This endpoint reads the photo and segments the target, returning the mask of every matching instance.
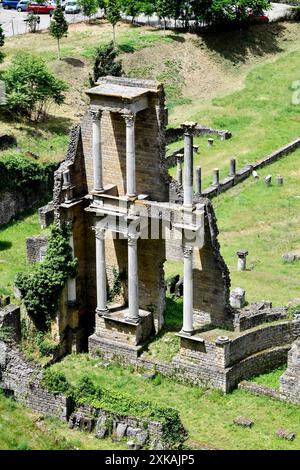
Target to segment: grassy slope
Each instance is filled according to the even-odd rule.
[[[67,357],[63,362],[54,366],[55,370],[64,370],[69,380],[74,383],[84,374],[88,374],[94,382],[113,389],[136,396],[137,392],[140,397],[151,400],[161,405],[172,406],[180,411],[182,421],[189,432],[190,444],[194,450],[205,444],[224,449],[298,449],[300,444],[300,411],[299,407],[280,402],[263,397],[257,397],[238,390],[226,396],[216,391],[208,391],[184,385],[165,379],[146,380],[138,374],[114,365],[104,368],[98,360],[90,360],[84,355]],[[232,420],[239,415],[247,416],[256,423],[251,430],[238,428],[232,424]],[[275,435],[276,430],[281,427],[296,431],[297,436],[294,442],[289,442],[278,439]]]
[[[26,260],[26,246],[25,241],[27,237],[40,234],[41,230],[38,220],[38,215],[35,211],[35,214],[22,216],[17,222],[13,222],[5,226],[0,227],[0,294],[3,292],[11,293],[14,277],[17,272],[25,271],[31,267]],[[47,234],[48,230],[44,230],[42,234]]]
[[[90,450],[123,449],[127,447],[122,443],[114,443],[109,439],[99,440],[90,435],[82,432],[70,430],[67,425],[56,419],[44,417],[26,409],[12,400],[4,397],[0,394],[0,449],[5,450]]]

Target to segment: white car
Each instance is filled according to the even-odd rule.
[[[63,10],[65,9],[66,1],[67,0],[60,0],[60,2],[59,2]],[[57,4],[57,0],[52,0],[49,2],[52,6],[56,6]]]
[[[78,3],[74,0],[67,0],[65,6],[65,13],[68,14],[76,14],[80,12],[81,10],[81,9]]]

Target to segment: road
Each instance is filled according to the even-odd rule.
[[[0,24],[2,24],[6,37],[28,33],[28,25],[24,20],[28,14],[24,12],[18,12],[15,10],[4,10],[0,4]],[[272,9],[266,13],[270,20],[271,21],[276,21],[284,17],[293,9],[291,6],[284,4],[277,4],[271,3]],[[151,26],[155,26],[159,24],[159,19],[156,15],[149,18],[144,15],[140,15],[135,19],[136,23],[143,24],[151,24]],[[80,13],[75,15],[74,14],[64,15],[69,23],[77,23],[88,19]],[[39,30],[45,30],[49,27],[50,21],[50,15],[40,15],[41,21],[39,26]],[[102,17],[104,12],[100,11],[93,17],[95,18]],[[174,27],[174,21],[170,19],[167,23],[169,27]],[[130,17],[123,17],[127,20],[130,20]]]

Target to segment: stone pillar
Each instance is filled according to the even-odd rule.
[[[138,322],[140,317],[139,316],[139,297],[138,274],[138,260],[137,243],[138,239],[137,235],[132,235],[128,234],[128,313],[127,320],[134,322]]]
[[[192,335],[194,331],[193,324],[193,248],[188,246],[183,247],[184,259],[184,276],[183,299],[183,326],[181,332],[188,335]]]
[[[101,126],[102,110],[97,108],[91,108],[90,112],[92,119],[92,143],[93,155],[94,177],[94,190],[99,192],[103,191],[103,178],[102,159],[102,155]]]
[[[184,136],[184,206],[190,208],[192,207],[193,199],[193,137],[192,133],[190,129],[186,129]]]
[[[240,271],[245,271],[246,269],[246,258],[248,254],[248,251],[244,250],[239,250],[237,253],[238,259],[237,266],[237,270]]]
[[[201,179],[201,168],[199,165],[196,169],[196,194],[201,195],[202,188]]]
[[[233,177],[236,175],[236,161],[235,159],[231,159],[230,162],[230,172],[229,174],[232,178]]]
[[[135,155],[135,114],[129,114],[123,115],[126,125],[126,195],[130,197],[136,196],[136,173],[135,166],[136,168]]]
[[[181,186],[182,184],[182,160],[181,158],[177,158],[177,181]]]
[[[68,304],[70,307],[75,306],[77,298],[76,295],[76,278],[69,278],[67,284],[67,294]],[[69,242],[70,246],[71,246],[73,258],[74,256],[74,241],[73,234],[70,235]]]
[[[282,176],[278,176],[277,179],[277,184],[278,186],[282,186],[284,182],[284,180]]]
[[[213,170],[213,185],[215,186],[219,186],[219,168],[218,170],[217,168]]]
[[[208,141],[208,146],[209,148],[213,146],[214,142],[214,139],[213,138],[209,138]]]
[[[107,280],[106,271],[105,248],[105,231],[102,227],[98,227],[96,223],[95,231],[96,235],[96,273],[97,295],[97,304],[96,313],[101,316],[101,315],[108,314],[107,301]]]

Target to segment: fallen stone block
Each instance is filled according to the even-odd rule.
[[[251,428],[252,427],[254,423],[251,419],[240,416],[236,418],[233,421],[234,424],[239,426],[247,428]]]
[[[292,441],[295,439],[296,435],[295,433],[281,428],[282,429],[280,429],[276,431],[276,435],[280,438],[287,440]]]

